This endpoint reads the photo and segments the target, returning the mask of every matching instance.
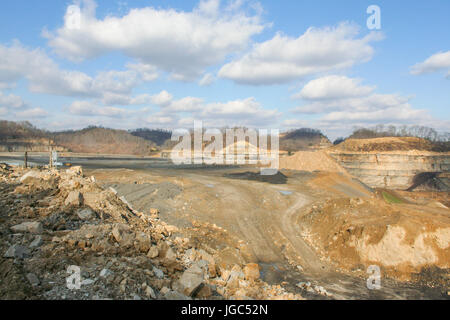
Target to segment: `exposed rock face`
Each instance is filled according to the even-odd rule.
[[[448,173],[450,170],[450,154],[427,153],[419,154],[419,152],[398,152],[374,153],[352,152],[340,152],[334,151],[329,153],[335,160],[351,174],[357,177],[368,186],[381,188],[400,189],[404,190],[413,186],[418,176],[423,173]],[[445,177],[441,177],[437,183],[437,188],[450,190],[449,178]]]
[[[412,204],[404,205],[387,204],[383,199],[373,198],[363,199],[340,199],[330,200],[318,207],[309,208],[299,222],[303,229],[301,234],[309,243],[323,258],[345,270],[365,269],[371,265],[382,267],[385,274],[394,275],[398,278],[408,280],[416,273],[420,273],[423,268],[433,267],[442,269],[445,273],[450,267],[450,218],[448,209],[440,208],[430,208]]]

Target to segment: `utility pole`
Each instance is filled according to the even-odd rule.
[[[53,155],[52,153],[53,149],[51,146],[49,156],[49,167],[52,168],[53,168]]]

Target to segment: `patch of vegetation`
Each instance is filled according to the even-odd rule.
[[[385,191],[382,191],[382,194],[385,201],[390,204],[402,204],[403,202],[402,200],[389,193]]]

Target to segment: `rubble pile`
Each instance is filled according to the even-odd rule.
[[[280,286],[271,286],[261,280],[259,264],[224,265],[217,261],[216,252],[196,246],[187,238],[180,237],[177,228],[162,221],[156,209],[148,208],[147,212],[135,211],[125,198],[119,198],[114,188],[104,189],[92,178],[84,177],[82,168],[78,167],[62,170],[44,168],[31,170],[1,164],[0,169],[0,294],[0,299],[132,299],[136,300],[147,299],[185,300],[192,299],[303,299],[300,295],[288,292]]]

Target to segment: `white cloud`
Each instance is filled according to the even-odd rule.
[[[241,58],[225,65],[219,72],[219,77],[230,79],[236,82],[245,84],[258,85],[286,83],[292,80],[319,73],[351,67],[356,64],[369,61],[375,52],[370,43],[382,39],[382,34],[373,32],[363,37],[358,37],[359,29],[356,25],[348,23],[342,23],[335,27],[317,28],[309,28],[301,37],[295,38],[279,34],[270,40],[255,45],[252,51]]]
[[[9,109],[9,108],[18,109],[26,107],[26,105],[22,98],[16,95],[12,94],[6,95],[1,92],[0,93],[0,107],[3,107]]]
[[[41,49],[29,50],[16,41],[12,46],[8,47],[0,45],[0,83],[12,85],[19,80],[24,78],[28,80],[29,88],[30,92],[76,97],[92,97],[109,99],[108,97],[120,95],[129,95],[134,88],[141,83],[156,79],[158,75],[152,66],[140,64],[128,64],[126,71],[106,71],[98,73],[96,77],[92,77],[82,72],[63,70]]]
[[[293,98],[298,98],[310,100],[321,100],[338,99],[358,97],[365,96],[371,93],[374,89],[374,87],[366,86],[360,86],[361,80],[359,79],[354,79],[343,76],[330,75],[313,80],[307,83],[301,91],[301,92],[293,96]]]
[[[171,94],[164,90],[158,94],[152,96],[151,99],[152,103],[157,105],[160,106],[167,106],[173,100],[173,96]]]
[[[380,123],[399,124],[428,124],[434,120],[427,110],[413,108],[410,103],[411,98],[396,94],[380,94],[374,92],[375,87],[362,85],[360,79],[355,79],[342,76],[327,76],[308,82],[297,96],[307,103],[292,110],[294,113],[303,114],[315,114],[319,117],[314,119],[310,122],[310,127],[316,127],[327,130],[331,132],[344,132],[349,130],[353,126],[361,126]],[[291,127],[295,124],[295,119],[290,119],[292,123],[285,122],[285,124]],[[302,118],[299,123],[304,123]]]
[[[378,112],[376,111],[392,108],[410,108],[409,102],[410,98],[395,94],[380,94],[374,93],[375,86],[365,86],[361,84],[361,79],[355,79],[342,76],[333,76],[327,76],[313,80],[307,83],[301,91],[293,97],[302,99],[308,103],[298,107],[293,110],[294,112],[310,114],[316,114],[334,112],[350,112],[354,113],[359,112]]]
[[[214,83],[215,79],[213,75],[209,73],[208,73],[203,76],[203,78],[199,81],[199,85],[203,87],[204,86],[209,86]]]
[[[409,105],[404,105],[402,106],[388,107],[383,109],[368,111],[340,111],[332,112],[324,116],[321,120],[326,121],[340,122],[343,123],[358,121],[368,123],[372,123],[393,122],[391,121],[412,123],[426,119],[431,119],[427,111],[414,109]]]
[[[123,117],[127,114],[127,110],[121,108],[113,107],[107,107],[109,106],[103,107],[99,106],[92,102],[88,101],[76,101],[71,104],[69,108],[69,112],[74,115],[87,116],[102,116],[106,117],[119,118]]]
[[[134,97],[126,94],[119,94],[110,92],[106,92],[103,96],[102,100],[101,100],[104,105],[120,105],[124,106],[135,105],[142,105],[152,103],[152,98],[151,96],[147,94],[143,94],[135,96]]]
[[[450,51],[445,52],[440,52],[433,55],[427,59],[423,62],[417,64],[411,67],[411,74],[418,75],[442,71],[447,71],[447,77],[450,77]]]
[[[201,1],[199,5],[190,12],[180,11],[172,9],[156,9],[152,7],[131,9],[127,15],[119,17],[109,15],[102,19],[97,19],[95,9],[97,4],[92,0],[82,0],[81,21],[79,30],[70,26],[68,13],[65,17],[65,25],[53,33],[45,31],[44,35],[49,38],[49,44],[59,55],[74,60],[82,60],[92,58],[114,51],[121,52],[146,64],[151,65],[172,74],[173,78],[185,80],[194,79],[201,75],[206,67],[222,62],[228,54],[240,51],[246,47],[250,38],[264,29],[258,14],[248,15],[238,6],[232,10],[222,11],[218,0]]]
[[[29,119],[44,118],[48,116],[48,112],[44,110],[41,108],[37,107],[37,108],[28,109],[23,111],[17,112],[15,113],[16,117],[25,119]]]
[[[205,125],[215,127],[224,126],[243,125],[252,126],[265,125],[271,123],[275,123],[282,114],[276,110],[270,109],[264,109],[260,103],[256,101],[253,97],[224,102],[218,102],[206,103],[203,99],[195,97],[186,97],[181,99],[172,101],[167,105],[162,107],[162,114],[177,115],[181,113],[190,114],[184,119],[193,119],[205,121]],[[186,121],[179,123],[183,125]]]

